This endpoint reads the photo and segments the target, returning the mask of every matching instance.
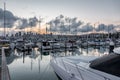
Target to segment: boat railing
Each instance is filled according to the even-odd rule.
[[[70,63],[66,61],[63,61],[63,58],[62,61],[64,65],[66,68],[65,69],[71,76],[71,78],[74,77],[78,79],[80,79],[84,80],[83,76],[82,76],[81,72],[78,68],[78,66],[73,63],[73,64]]]
[[[79,71],[80,70],[81,70],[87,73],[88,75],[89,73],[99,77],[102,78],[104,78],[104,80],[111,80],[109,78],[99,74],[91,70],[85,68],[81,66],[77,65]]]
[[[73,76],[77,78],[79,78],[79,76],[82,80],[86,80],[84,79],[84,75],[82,75],[82,72],[85,72],[87,76],[88,73],[89,75],[89,73],[99,77],[105,80],[111,80],[109,78],[99,74],[89,69],[87,69],[82,66],[76,64],[70,61],[67,61],[62,59],[62,61],[64,65],[66,71]],[[70,66],[71,66],[71,67],[70,68]],[[73,69],[73,70],[72,71],[72,69]]]

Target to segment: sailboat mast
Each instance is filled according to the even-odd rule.
[[[71,33],[70,26],[71,28],[70,23],[70,19],[69,22],[69,36]]]
[[[109,25],[108,28],[108,39],[110,38],[109,35],[110,37],[109,32]]]
[[[6,26],[5,25],[6,25],[5,16],[6,18],[5,14],[6,8],[6,3],[4,2],[4,38],[6,35],[6,29],[5,31]]]
[[[41,35],[41,18],[39,16],[39,32]]]
[[[47,33],[47,22],[46,24],[46,35]]]

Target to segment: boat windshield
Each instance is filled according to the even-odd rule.
[[[120,77],[120,54],[116,54],[115,53],[107,55],[106,55],[97,59],[96,59],[92,61],[91,62],[90,67],[94,69],[108,73],[113,75],[118,76]]]

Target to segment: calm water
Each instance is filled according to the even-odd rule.
[[[40,51],[36,48],[32,50],[32,52],[27,53],[29,52],[23,53],[24,52],[13,51],[11,55],[7,57],[8,65],[11,78],[11,80],[59,80],[59,79],[56,75],[54,71],[50,65],[50,61],[52,58],[51,54],[52,55],[54,55],[58,57],[63,56],[76,56],[83,55],[90,56],[88,55],[100,56],[104,54],[107,54],[108,53],[108,49],[101,47],[91,47],[89,48],[81,48],[77,49],[63,50],[65,49],[50,51],[44,51],[42,52]]]

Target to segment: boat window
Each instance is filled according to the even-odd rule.
[[[51,44],[47,42],[43,42],[43,46],[49,46]]]
[[[106,56],[104,56],[100,58],[96,59],[92,61],[91,62],[90,67],[94,69],[102,71],[113,75],[118,76],[120,77],[120,68],[119,70],[120,66],[120,55],[118,54],[112,53],[114,54],[110,54]]]
[[[1,46],[2,45],[11,43],[8,41],[0,41]]]

